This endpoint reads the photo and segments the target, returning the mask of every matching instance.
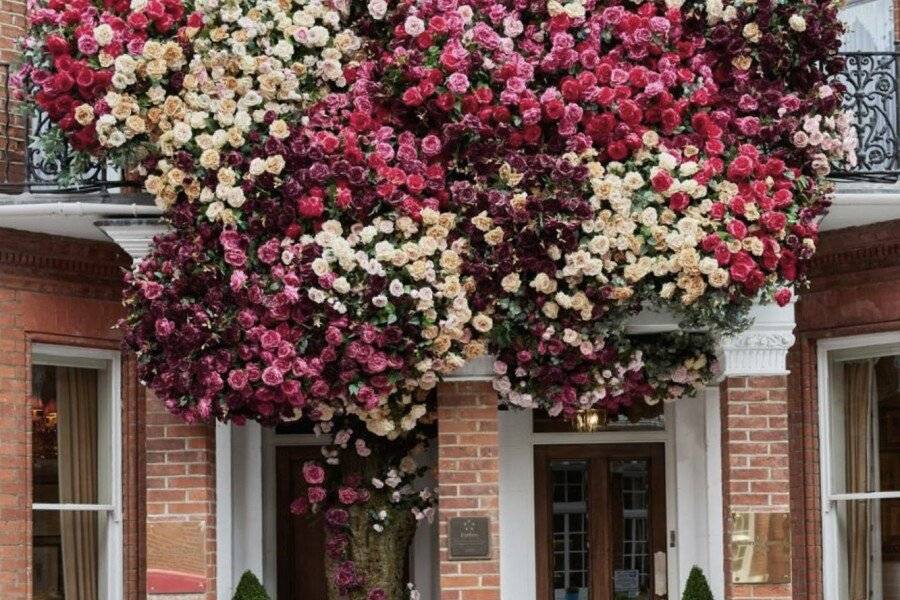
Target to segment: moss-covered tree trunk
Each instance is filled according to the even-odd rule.
[[[336,581],[336,574],[345,560],[326,558],[326,566],[328,581],[328,600],[365,600],[372,590],[381,589],[386,600],[400,600],[404,597],[407,582],[405,578],[408,549],[416,528],[416,519],[409,510],[399,511],[385,508],[388,514],[383,532],[374,530],[369,508],[356,506],[349,510],[350,516],[346,533],[350,536],[348,555],[355,571],[361,580],[361,586],[342,596]]]

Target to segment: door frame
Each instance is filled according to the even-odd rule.
[[[612,459],[647,459],[649,463],[650,491],[649,553],[650,559],[650,598],[656,598],[654,557],[657,552],[667,553],[667,541],[666,444],[662,443],[534,445],[535,520],[536,584],[538,600],[542,600],[541,596],[552,592],[553,547],[551,542],[552,494],[548,463],[554,460],[589,460],[593,472],[600,476],[589,476],[588,509],[606,512],[603,507],[591,507],[591,503],[610,494],[608,468],[593,469],[597,465],[608,465]],[[607,600],[612,598],[613,545],[609,518],[589,519],[590,538],[602,540],[604,545],[599,552],[590,553],[590,600]]]

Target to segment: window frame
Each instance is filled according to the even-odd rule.
[[[818,413],[822,542],[823,590],[824,600],[841,600],[841,595],[846,552],[841,536],[839,520],[839,509],[850,502],[896,499],[900,499],[900,490],[872,492],[846,493],[835,493],[833,485],[835,478],[834,471],[832,429],[834,406],[832,395],[834,354],[839,351],[842,355],[838,361],[871,359],[900,354],[900,330],[881,333],[859,335],[819,340],[817,344],[817,403]],[[824,568],[827,564],[838,568]]]
[[[122,487],[122,360],[119,351],[94,348],[34,342],[31,346],[31,366],[71,367],[98,370],[99,402],[108,402],[109,426],[109,462],[108,469],[110,502],[93,504],[75,503],[31,503],[31,511],[63,511],[93,512],[106,514],[106,534],[98,553],[98,569],[106,574],[104,579],[98,578],[98,592],[100,600],[116,600],[124,595]],[[98,472],[98,478],[104,475]]]

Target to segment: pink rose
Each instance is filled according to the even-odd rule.
[[[273,366],[270,366],[265,369],[262,374],[262,380],[265,384],[273,387],[281,385],[283,381],[283,374],[279,369]]]
[[[732,219],[726,226],[727,231],[734,237],[739,240],[744,239],[748,233],[747,226],[741,221],[737,219]]]
[[[325,471],[320,465],[312,461],[304,462],[302,469],[302,474],[305,482],[310,485],[318,485],[323,483],[325,479]]]
[[[229,385],[232,389],[239,390],[243,389],[248,384],[248,377],[245,371],[238,369],[229,372],[227,380]]]
[[[468,90],[470,84],[468,78],[465,74],[456,72],[448,77],[446,83],[447,87],[450,91],[458,94],[462,94]]]
[[[354,488],[350,487],[342,487],[338,489],[338,499],[341,504],[347,505],[351,505],[358,501],[358,497],[357,493]]]
[[[314,486],[307,489],[307,497],[310,503],[314,504],[318,504],[322,502],[327,498],[327,494],[324,488],[318,486]]]
[[[307,499],[303,497],[298,497],[291,503],[290,508],[290,512],[295,515],[302,515],[308,512],[309,508],[309,503]]]
[[[149,300],[153,300],[161,296],[164,290],[163,286],[156,282],[141,282],[141,292],[144,297]]]
[[[171,321],[165,318],[161,318],[156,320],[155,325],[155,332],[157,337],[162,338],[168,337],[175,329],[175,324]]]

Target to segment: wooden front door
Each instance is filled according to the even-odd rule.
[[[291,502],[305,491],[301,472],[303,463],[309,460],[321,459],[321,446],[280,446],[276,447],[277,549],[277,600],[326,600],[327,596],[324,568],[325,540],[324,526],[320,517],[311,520],[308,516],[295,516],[290,511]]]
[[[666,539],[664,445],[658,444],[611,445],[536,446],[535,451],[537,580],[538,600],[658,600],[665,597],[665,593],[657,595],[654,591],[664,591]],[[656,565],[661,575],[654,575]]]

